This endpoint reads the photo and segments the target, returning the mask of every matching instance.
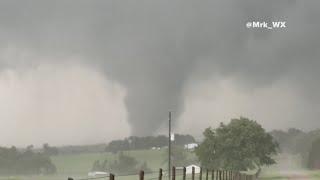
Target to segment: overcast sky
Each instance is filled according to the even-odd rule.
[[[316,0],[303,1],[287,0],[227,0],[209,1],[167,0],[87,1],[75,0],[67,1],[5,0],[0,2],[0,146],[24,146],[30,144],[39,145],[46,143],[55,145],[99,143],[132,135],[148,135],[166,132],[168,111],[173,111],[175,132],[190,133],[199,138],[205,127],[215,127],[221,122],[227,122],[232,118],[243,116],[256,120],[268,130],[293,127],[309,130],[320,127],[320,86],[318,78],[320,77],[320,2]],[[278,21],[286,21],[286,28],[270,29],[247,29],[245,23],[253,21],[267,22]]]

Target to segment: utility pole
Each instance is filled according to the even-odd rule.
[[[168,138],[169,136],[168,140],[169,138],[168,145],[168,176],[169,180],[170,180],[171,176],[171,112],[169,112],[169,134]]]

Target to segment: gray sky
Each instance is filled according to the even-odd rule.
[[[200,136],[203,129],[209,126],[217,126],[221,121],[226,122],[231,118],[245,116],[256,120],[268,129],[295,127],[307,130],[319,127],[320,101],[318,77],[320,77],[320,14],[318,10],[320,3],[316,0],[305,1],[283,0],[229,0],[207,1],[167,0],[111,1],[0,1],[0,97],[1,145],[20,145],[49,143],[55,145],[105,142],[115,138],[120,138],[130,135],[148,135],[166,131],[167,111],[174,111],[175,131]],[[270,30],[264,29],[246,29],[245,24],[249,21],[286,21],[287,28]]]

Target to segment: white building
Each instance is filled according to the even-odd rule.
[[[90,177],[104,176],[106,176],[110,174],[106,172],[95,171],[97,172],[89,172],[88,175]]]
[[[160,150],[162,148],[158,147],[153,147],[150,149],[155,150]]]
[[[192,174],[192,167],[196,168],[195,169],[195,174],[200,173],[200,167],[195,165],[190,165],[186,167],[186,174]]]
[[[198,144],[194,143],[189,143],[191,144],[185,144],[184,147],[185,149],[192,150],[196,148],[197,146],[198,148]]]

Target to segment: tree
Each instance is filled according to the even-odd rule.
[[[114,162],[109,165],[109,170],[110,172],[121,173],[129,173],[129,174],[133,173],[137,173],[140,169],[139,163],[138,162],[135,158],[128,155],[126,155],[122,152],[120,152],[117,158]],[[146,168],[145,166],[144,168]]]
[[[103,163],[99,163],[101,162],[98,160],[95,161],[91,169],[93,171],[105,171],[115,173],[118,175],[124,173],[128,174],[137,173],[141,170],[144,170],[146,174],[147,173],[151,172],[151,170],[148,166],[147,162],[138,162],[135,158],[125,154],[126,153],[120,152],[119,152],[116,159],[115,160],[108,163],[107,159],[104,160]]]
[[[50,144],[47,143],[43,144],[43,153],[48,156],[53,156],[58,155],[58,148],[49,146],[49,145]]]
[[[171,160],[172,166],[180,167],[189,165],[197,162],[197,160],[189,158],[188,155],[189,152],[187,151],[183,148],[179,146],[173,145],[171,149]],[[165,150],[163,156],[165,160],[163,163],[163,164],[168,162],[168,149],[166,152]]]
[[[0,147],[0,174],[5,175],[22,174],[26,175],[41,174],[53,174],[56,172],[56,168],[49,157],[42,153],[37,153],[33,152],[33,146],[29,145],[24,152],[18,151],[14,146],[10,148]]]
[[[313,143],[320,139],[320,129],[313,130],[308,132],[304,132],[298,129],[292,128],[291,128],[286,131],[278,130],[274,130],[270,132],[270,133],[279,144],[281,152],[282,152],[299,155],[301,157],[302,163],[303,166],[311,168],[310,165],[310,154],[313,149],[314,149],[314,145]]]
[[[195,151],[200,161],[202,166],[209,168],[221,168],[235,170],[243,170],[252,169],[258,166],[275,164],[275,162],[271,157],[277,153],[278,145],[273,139],[271,135],[265,132],[265,131],[256,121],[241,117],[238,119],[232,119],[230,123],[226,125],[221,123],[219,127],[216,129],[207,128],[203,133],[205,138],[204,140]]]

